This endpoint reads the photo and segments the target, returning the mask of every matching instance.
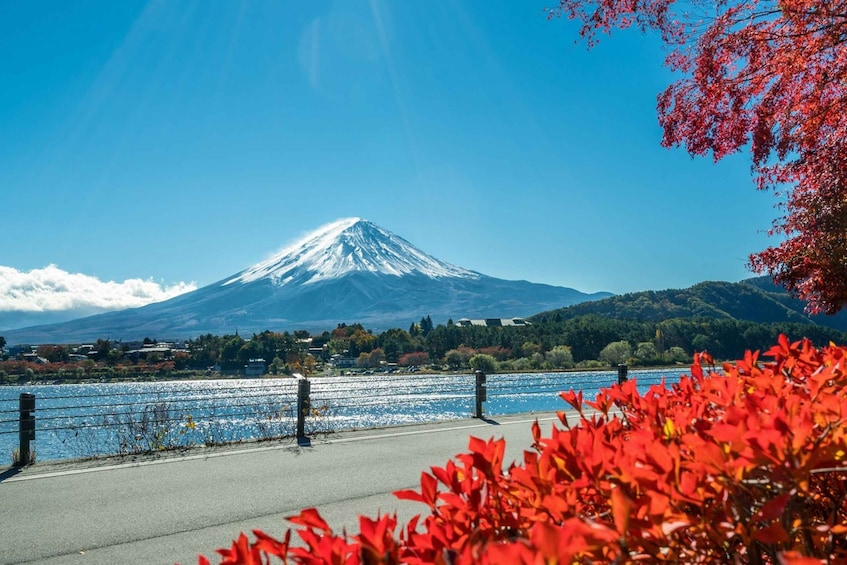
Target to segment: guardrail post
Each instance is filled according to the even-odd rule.
[[[35,440],[35,395],[27,393],[21,393],[19,399],[19,456],[14,465],[21,466],[27,465],[30,461],[31,457],[30,442]]]
[[[627,365],[622,363],[618,365],[618,385],[621,385],[627,381],[628,367]]]
[[[486,374],[478,369],[475,373],[475,405],[474,418],[483,418],[483,402],[487,401],[486,386]]]
[[[296,435],[298,440],[305,438],[305,419],[311,411],[310,392],[310,382],[306,378],[298,380],[297,411],[297,420]]]

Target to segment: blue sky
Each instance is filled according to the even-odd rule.
[[[165,288],[183,283],[210,284],[254,264],[303,234],[340,217],[357,216],[371,220],[440,259],[493,276],[616,293],[689,286],[703,280],[739,280],[752,275],[744,269],[748,254],[768,246],[767,230],[776,211],[772,195],[755,191],[744,154],[717,163],[661,147],[655,96],[675,77],[662,66],[663,53],[655,37],[619,32],[588,52],[570,21],[545,19],[546,0],[434,1],[105,1],[0,2],[0,185],[4,236],[0,265],[20,278],[49,265],[97,281],[151,280]]]

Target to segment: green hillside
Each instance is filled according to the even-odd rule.
[[[775,343],[781,333],[793,340],[808,338],[818,345],[830,342],[847,343],[847,313],[831,316],[808,316],[803,311],[804,303],[793,298],[763,277],[735,283],[713,281],[703,282],[686,289],[635,292],[537,314],[530,318],[532,331],[544,337],[544,342],[567,344],[573,348],[575,359],[592,359],[612,338],[625,340],[633,346],[650,340],[658,350],[665,350],[674,346],[682,348],[687,354],[707,350],[719,359],[737,359],[747,350],[766,350]]]
[[[705,318],[740,320],[761,323],[788,323],[817,324],[847,332],[847,313],[831,316],[807,316],[803,310],[805,304],[787,294],[765,277],[735,283],[712,281],[703,282],[686,289],[671,289],[659,291],[646,291],[624,294],[593,302],[588,302],[536,315],[529,319],[534,322],[565,320],[588,315],[595,315],[612,319],[645,322],[657,322],[670,319]]]

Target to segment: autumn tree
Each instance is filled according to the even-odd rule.
[[[658,32],[667,49],[665,65],[682,76],[658,96],[657,108],[665,147],[684,146],[692,156],[711,155],[716,161],[749,147],[758,189],[773,190],[780,198],[781,216],[775,219],[770,233],[781,238],[782,242],[750,256],[750,265],[756,272],[765,272],[808,303],[808,311],[833,313],[847,304],[847,88],[847,0],[562,0],[549,14],[581,21],[581,34],[591,47],[598,41],[599,34],[628,27]]]
[[[38,346],[36,352],[37,356],[43,358],[52,363],[67,363],[70,359],[70,351],[68,347],[63,345],[55,345],[43,344]]]
[[[413,352],[402,355],[399,359],[398,365],[405,367],[426,365],[429,361],[429,354],[426,352]]]
[[[356,366],[359,368],[366,368],[370,366],[370,353],[360,353],[356,361]]]
[[[360,368],[379,368],[385,359],[384,353],[381,349],[377,348],[369,352],[360,353],[357,359],[357,366]]]

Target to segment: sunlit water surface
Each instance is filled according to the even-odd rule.
[[[141,451],[158,448],[220,443],[294,435],[297,379],[280,379],[233,379],[147,383],[51,384],[0,387],[0,466],[7,464],[19,443],[18,424],[19,394],[32,392],[36,397],[36,439],[32,444],[39,461]],[[341,430],[458,419],[471,416],[474,409],[474,375],[423,375],[417,374],[320,377],[311,379],[312,416],[307,419],[306,432],[310,434]],[[557,393],[571,389],[582,390],[586,398],[592,398],[600,388],[617,382],[617,372],[592,372],[512,374],[488,375],[485,416],[554,411],[568,408]],[[637,380],[642,391],[664,379],[674,383],[685,370],[630,370],[629,377]]]

